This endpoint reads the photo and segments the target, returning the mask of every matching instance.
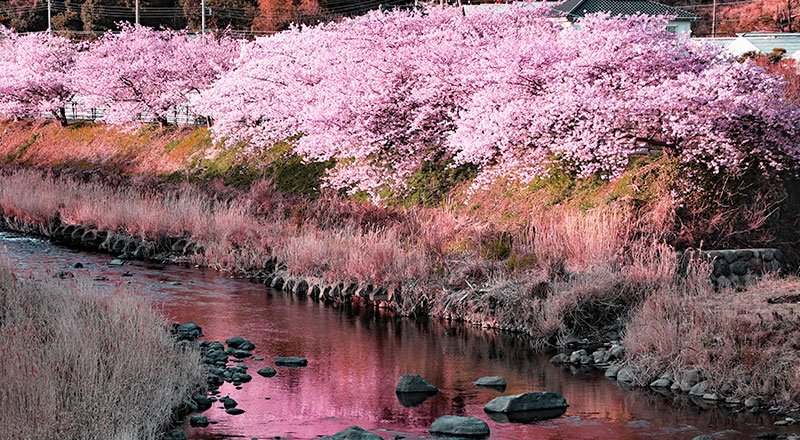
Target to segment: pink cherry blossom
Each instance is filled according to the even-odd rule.
[[[18,117],[37,117],[44,113],[50,113],[64,125],[66,121],[64,107],[74,93],[68,78],[76,56],[76,45],[67,39],[44,33],[36,33],[21,35],[7,29],[0,29],[0,114]]]
[[[200,92],[231,67],[233,59],[238,52],[238,43],[226,37],[215,38],[212,34],[201,37],[183,31],[161,30],[121,23],[121,30],[117,33],[110,32],[89,45],[88,49],[80,53],[72,74],[72,81],[84,105],[107,107],[105,121],[111,123],[124,123],[138,120],[142,113],[151,116],[161,124],[165,124],[168,111],[178,105],[186,104],[190,96]]]
[[[194,105],[215,119],[215,135],[235,141],[248,141],[253,148],[267,147],[276,141],[300,135],[292,146],[309,161],[335,159],[336,165],[327,178],[329,186],[378,195],[385,188],[402,192],[408,178],[427,160],[480,166],[476,188],[501,176],[527,182],[546,175],[555,167],[583,176],[617,177],[626,167],[631,153],[647,145],[662,147],[666,153],[718,172],[756,165],[766,170],[797,168],[800,110],[783,97],[779,81],[751,63],[739,63],[724,56],[717,49],[691,44],[685,36],[666,32],[667,17],[590,15],[567,28],[544,9],[511,8],[503,12],[487,10],[465,16],[452,8],[435,8],[424,14],[409,12],[374,13],[336,23],[293,29],[244,46],[235,68],[220,78]]]

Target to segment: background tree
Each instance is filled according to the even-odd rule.
[[[74,92],[69,82],[69,76],[76,57],[76,47],[70,40],[44,33],[21,35],[3,28],[0,40],[0,113],[20,117],[37,117],[43,113],[50,113],[64,126],[67,122],[64,108]]]
[[[106,121],[113,123],[123,123],[136,121],[142,113],[149,114],[161,125],[167,124],[168,112],[176,106],[187,103],[189,94],[198,93],[229,68],[238,51],[238,43],[226,37],[217,38],[213,34],[202,37],[189,35],[186,31],[163,30],[159,31],[145,26],[122,25],[119,33],[107,33],[98,40],[90,44],[88,49],[80,54],[71,75],[76,91],[88,106],[107,106]]]
[[[46,2],[41,0],[12,0],[10,1],[0,1],[0,25],[2,25],[20,32],[35,30],[44,30],[47,28],[46,17]]]

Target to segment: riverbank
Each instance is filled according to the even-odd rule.
[[[207,163],[219,163],[223,157],[230,166],[225,173],[212,175],[228,182],[248,164],[250,184],[242,187],[214,183],[193,158],[167,174],[136,172],[125,169],[109,172],[110,161],[98,157],[96,161],[47,163],[46,141],[37,157],[39,138],[11,160],[0,178],[0,206],[9,226],[72,243],[86,243],[117,256],[161,258],[204,265],[248,276],[276,288],[327,302],[360,302],[393,309],[404,315],[428,315],[529,334],[539,349],[583,346],[591,350],[616,339],[633,348],[625,361],[640,372],[635,383],[646,384],[659,376],[713,363],[714,357],[679,355],[680,362],[671,360],[676,347],[683,348],[683,333],[655,332],[670,343],[650,345],[650,329],[677,325],[652,308],[679,302],[694,310],[706,304],[695,299],[715,296],[704,262],[688,272],[679,265],[680,244],[708,238],[719,244],[760,244],[759,238],[774,232],[775,219],[757,211],[767,205],[746,205],[715,219],[697,209],[688,218],[672,197],[674,162],[657,155],[642,156],[623,178],[613,181],[556,179],[517,191],[499,189],[467,195],[468,180],[436,181],[414,194],[439,194],[436,205],[398,200],[380,207],[320,190],[319,183],[294,186],[314,191],[286,191],[303,171],[285,172],[288,161],[248,158],[230,150],[204,150]],[[742,399],[752,395],[793,405],[794,393],[774,395],[775,385],[764,382],[725,391]],[[759,363],[743,355],[730,361],[729,371],[750,371],[789,348],[780,345]],[[729,331],[725,327],[703,328],[682,320],[677,324],[705,334],[697,339],[705,354],[704,340]],[[753,229],[724,237],[723,230],[734,227],[743,215],[754,221]],[[740,351],[756,350],[761,342],[747,339],[733,345]],[[776,369],[781,381],[793,388],[790,370]],[[76,153],[89,141],[73,140]],[[59,155],[70,156],[72,149],[66,144]],[[129,165],[146,162],[134,155]],[[725,290],[725,295],[744,295],[736,290]],[[792,231],[778,230],[777,236],[784,237]],[[792,259],[791,246],[784,253]],[[172,181],[182,175],[181,185]],[[149,136],[171,136],[166,132]],[[33,165],[47,171],[30,170]]]
[[[531,351],[529,338],[513,333],[481,328],[438,319],[404,319],[385,309],[325,305],[241,279],[232,279],[228,273],[183,265],[131,260],[120,266],[108,265],[109,256],[10,233],[0,233],[0,240],[19,276],[39,275],[52,268],[69,271],[77,277],[108,278],[94,283],[100,287],[122,283],[150,298],[161,312],[176,322],[194,321],[202,326],[203,340],[223,342],[232,335],[240,335],[256,344],[253,356],[233,365],[245,365],[253,379],[239,390],[231,383],[224,383],[217,397],[231,396],[246,413],[230,416],[219,402],[203,413],[210,426],[190,428],[186,437],[307,438],[333,434],[355,424],[385,437],[425,437],[432,421],[444,414],[459,414],[482,418],[490,425],[493,440],[560,437],[579,439],[610,438],[684,440],[704,433],[753,438],[764,432],[797,433],[798,427],[774,428],[770,414],[727,411],[721,405],[696,407],[686,394],[667,398],[646,389],[633,389],[602,378],[602,372],[584,368],[561,368],[548,362],[550,356]],[[485,416],[483,405],[502,393],[474,386],[473,381],[486,375],[503,376],[507,381],[506,394],[548,390],[564,395],[570,406],[565,416],[529,425],[498,423]],[[398,377],[411,372],[420,374],[440,389],[440,394],[417,407],[403,407],[395,393]],[[277,356],[303,356],[309,365],[301,369],[274,365]],[[263,377],[255,372],[268,365],[278,371],[274,377]],[[74,262],[82,262],[84,269],[69,269]]]
[[[205,390],[205,372],[200,360],[199,351],[178,347],[171,337],[164,320],[144,298],[117,287],[111,295],[92,286],[88,280],[34,281],[17,279],[4,256],[0,255],[0,353],[0,374],[4,378],[0,393],[0,437],[21,439],[56,438],[106,439],[115,438],[159,439],[172,426],[174,413],[194,394]]]

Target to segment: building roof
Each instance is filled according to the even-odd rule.
[[[800,33],[744,33],[742,34],[737,34],[739,38],[745,39],[761,52],[767,54],[772,52],[776,48],[784,48],[788,57],[800,51]]]
[[[571,20],[577,18],[582,17],[586,14],[601,12],[608,12],[615,16],[619,15],[623,16],[636,14],[674,16],[676,20],[683,21],[701,19],[698,15],[651,1],[645,0],[568,0],[554,7],[554,10],[566,13],[567,18]]]

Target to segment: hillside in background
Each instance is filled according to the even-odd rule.
[[[267,34],[286,29],[292,23],[312,24],[344,16],[358,14],[379,7],[380,1],[363,0],[343,2],[331,0],[206,0],[206,29],[228,30],[237,35],[248,37]],[[61,34],[78,38],[83,38],[117,28],[116,23],[123,22],[133,23],[135,19],[135,0],[79,0],[75,1],[55,0],[51,4],[53,30]],[[198,32],[201,28],[201,0],[141,0],[140,5],[140,23],[146,26],[179,29],[188,28]],[[23,32],[42,31],[47,29],[47,2],[43,0],[0,0],[0,24]]]
[[[716,19],[716,36],[732,36],[737,33],[748,32],[800,32],[800,0],[721,0],[717,2]],[[711,35],[714,15],[713,1],[708,0],[667,0],[662,3],[691,11],[703,18],[693,24],[693,34],[700,36]]]
[[[409,3],[404,1],[381,2],[376,0],[207,0],[206,29],[229,29],[240,35],[249,36],[284,30],[292,23],[310,24],[361,13],[381,6]],[[740,1],[724,0],[717,4],[717,35],[732,35],[738,32],[766,31],[779,32],[800,32],[800,0],[748,0]],[[134,0],[87,0],[71,1],[57,0],[52,2],[53,29],[76,37],[94,34],[116,28],[115,23],[122,21],[134,22]],[[141,0],[140,19],[145,26],[179,29],[187,27],[193,30],[201,29],[201,0]],[[0,0],[0,24],[25,32],[46,30],[47,26],[47,3],[43,0]],[[664,4],[686,9],[703,17],[693,24],[693,35],[711,35],[713,10],[711,0],[664,0]],[[478,1],[470,3],[494,3]]]

